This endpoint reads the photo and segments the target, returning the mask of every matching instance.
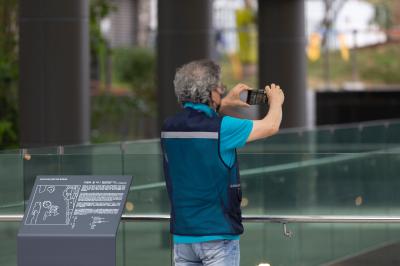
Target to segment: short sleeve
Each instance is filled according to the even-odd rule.
[[[235,158],[235,149],[240,148],[244,146],[252,130],[253,126],[253,121],[246,119],[241,119],[228,116],[224,116],[221,123],[220,138],[220,152],[223,160],[228,166],[232,166]]]

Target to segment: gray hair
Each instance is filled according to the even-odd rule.
[[[219,84],[220,80],[220,66],[211,60],[205,59],[203,60],[193,61],[184,65],[176,71],[174,82],[175,93],[177,97],[179,103],[189,102],[210,104],[211,98],[211,91],[216,88]]]

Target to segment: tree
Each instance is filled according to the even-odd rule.
[[[330,87],[330,74],[329,51],[329,35],[332,30],[333,26],[340,11],[345,4],[346,0],[324,0],[325,10],[323,19],[321,23],[320,27],[323,33],[322,38],[322,45],[324,64],[324,78],[326,86]]]
[[[396,6],[396,2],[398,2],[398,0],[369,0],[367,1],[374,5],[375,11],[375,16],[373,21],[372,22],[377,24],[378,25],[383,29],[388,29],[392,27],[393,25],[394,10]]]
[[[98,80],[100,79],[100,58],[106,54],[108,49],[107,42],[103,35],[102,31],[100,26],[101,20],[108,16],[114,9],[115,11],[115,6],[108,0],[90,0],[90,22],[89,26],[90,36],[90,47],[91,69],[91,79]]]
[[[17,89],[18,72],[17,39],[18,30],[17,17],[17,0],[3,0],[0,6],[0,89],[0,149],[9,148],[13,148],[18,146],[18,134]]]

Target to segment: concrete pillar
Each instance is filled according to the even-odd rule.
[[[263,88],[267,84],[274,83],[279,84],[285,93],[285,102],[283,110],[284,113],[283,118],[282,127],[298,127],[306,125],[306,66],[305,47],[306,43],[305,34],[304,1],[298,0],[258,0],[259,8],[258,20],[259,32],[259,89]]]
[[[166,117],[171,115],[178,111],[179,107],[174,93],[173,80],[176,69],[183,64],[193,60],[211,57],[212,31],[212,0],[158,0],[158,26],[157,49],[157,77],[158,121],[159,127]]]
[[[20,40],[19,44],[20,56],[20,73],[19,96],[21,147],[30,147],[72,144],[81,144],[89,141],[90,120],[89,109],[89,35],[88,28],[89,0],[42,0],[38,1],[26,0],[20,0]]]

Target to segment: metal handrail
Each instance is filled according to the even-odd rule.
[[[254,222],[259,223],[263,222],[268,223],[279,223],[283,225],[283,235],[290,238],[293,236],[293,232],[287,228],[287,223],[400,223],[400,216],[345,216],[327,215],[329,216],[321,215],[290,215],[286,216],[274,215],[243,215],[243,222]],[[170,215],[147,214],[139,215],[125,214],[120,218],[124,222],[165,222],[170,220]],[[0,215],[0,222],[20,222],[23,218],[23,214],[7,214],[3,215]]]
[[[24,214],[2,214],[4,215],[0,215],[0,222],[18,222],[22,221],[23,215]]]
[[[354,216],[322,215],[243,215],[243,222],[254,222],[258,223],[262,222],[269,223],[400,223],[400,216]],[[121,218],[122,222],[155,222],[170,221],[170,215],[148,214],[137,215],[127,214],[123,214]],[[23,214],[4,214],[0,216],[0,222],[20,222],[23,218]]]

